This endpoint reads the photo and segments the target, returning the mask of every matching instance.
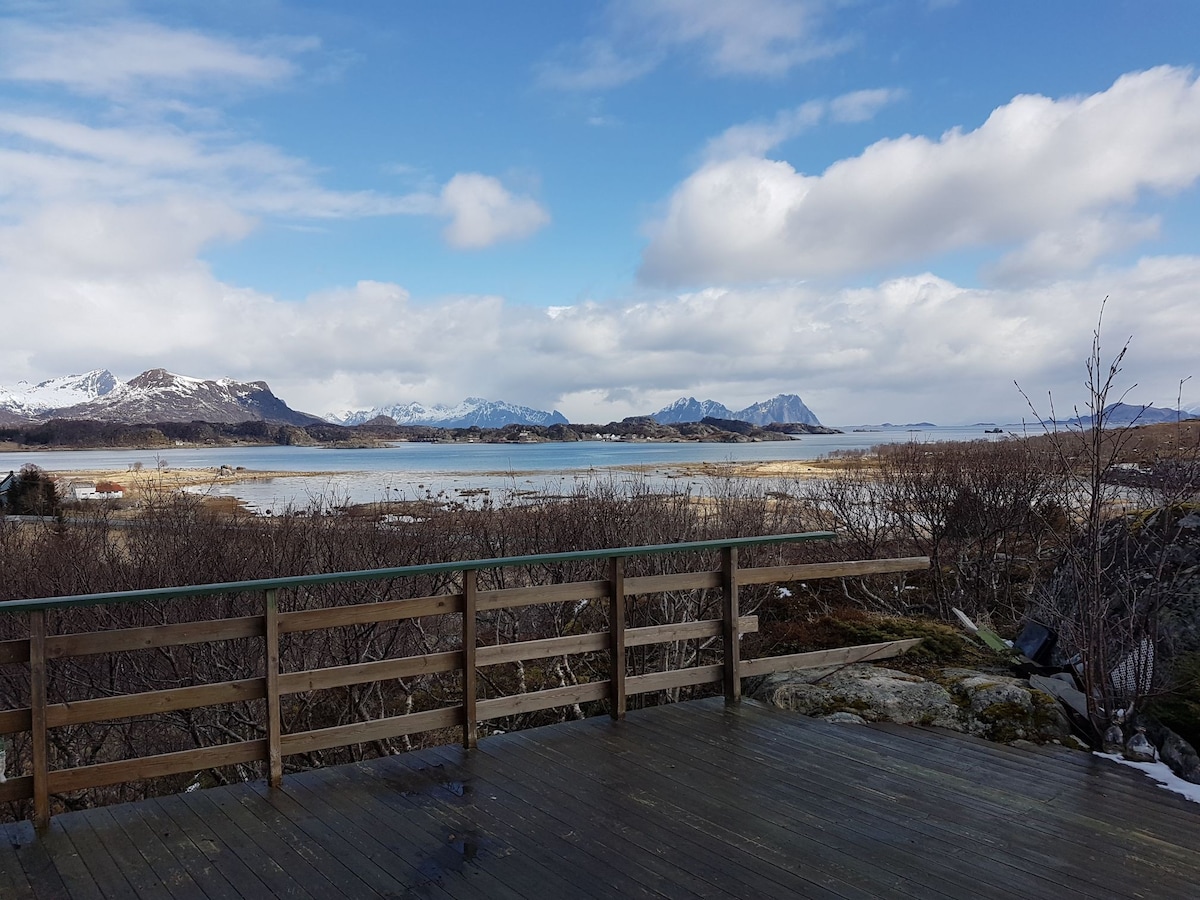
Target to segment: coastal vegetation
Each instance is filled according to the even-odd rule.
[[[1087,464],[1096,446],[1112,450],[1104,471],[1100,527],[1159,537],[1153,542],[1125,541],[1104,565],[1103,615],[1113,619],[1104,653],[1117,662],[1147,634],[1163,634],[1193,584],[1165,563],[1179,545],[1180,523],[1196,510],[1200,423],[1180,423],[1092,437],[1086,432],[961,443],[894,444],[821,462],[817,476],[749,478],[714,467],[702,495],[687,487],[591,481],[562,496],[490,495],[454,500],[434,496],[348,507],[332,498],[266,517],[155,485],[156,471],[129,474],[144,487],[125,510],[104,504],[71,506],[63,517],[40,525],[0,520],[0,600],[126,590],[574,550],[828,529],[838,540],[748,552],[746,566],[921,555],[932,559],[928,572],[744,588],[741,611],[759,616],[759,633],[746,637],[746,653],[768,655],[907,636],[925,636],[927,648],[911,665],[975,662],[992,657],[947,627],[955,607],[1008,637],[1032,614],[1076,642],[1077,598],[1060,584],[1073,551],[1089,538]],[[260,664],[256,641],[233,641],[122,654],[121,662],[85,657],[51,667],[48,692],[54,702],[228,680]],[[105,722],[54,730],[56,758],[75,765],[176,750],[259,737],[263,716],[247,705],[184,710],[147,720]],[[441,617],[286,636],[284,669],[306,669],[454,650],[459,632]],[[324,728],[379,715],[437,708],[459,689],[452,676],[431,674],[290,697],[282,709],[288,730]],[[49,615],[52,634],[255,614],[254,601],[194,600],[60,611]],[[481,642],[531,640],[604,630],[604,604],[579,603],[500,611],[479,620]],[[605,677],[605,653],[585,653],[489,668],[480,697],[571,685]],[[1188,680],[1200,649],[1185,633],[1170,642],[1152,681],[1136,686],[1137,703],[1161,698],[1164,711],[1191,709],[1198,691]],[[320,586],[286,601],[306,608],[431,595],[455,588],[433,576],[360,588]],[[630,627],[716,617],[721,592],[694,589],[641,597],[630,609]],[[480,572],[480,590],[607,578],[603,564],[580,562]],[[718,662],[713,641],[689,640],[631,650],[631,674]],[[301,766],[330,764],[453,737],[435,734],[311,753],[289,764]],[[597,712],[601,703],[512,716],[495,724],[504,731]],[[0,703],[15,709],[26,703],[27,680],[18,667],[0,666]],[[182,789],[186,778],[109,789],[102,802]],[[633,561],[628,576],[659,574],[679,562],[668,555]],[[206,781],[231,781],[254,775],[235,766],[206,775]],[[1161,590],[1129,594],[1147,571],[1159,573]],[[0,617],[0,640],[21,635],[23,620]],[[706,689],[684,687],[657,699],[679,699]],[[98,797],[67,797],[66,804],[87,805]]]
[[[697,423],[660,424],[650,417],[633,417],[605,424],[510,425],[499,428],[441,428],[432,426],[400,425],[385,417],[378,417],[360,425],[345,426],[324,422],[302,425],[273,423],[259,420],[236,423],[204,422],[165,422],[136,424],[74,419],[53,419],[35,424],[0,426],[0,449],[162,448],[179,445],[230,445],[234,444],[371,446],[393,441],[519,443],[554,441],[622,440],[726,442],[790,440],[789,435],[811,433],[839,433],[833,428],[800,424],[779,424],[762,427],[739,421],[707,418]]]

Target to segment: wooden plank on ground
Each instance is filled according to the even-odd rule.
[[[741,583],[745,585],[768,584],[830,578],[890,574],[927,570],[929,566],[929,557],[909,557],[904,558],[848,561],[768,567],[746,568],[741,573]]]
[[[437,897],[447,896],[435,880],[420,871],[420,860],[430,844],[438,848],[445,839],[445,834],[432,835],[425,832],[411,809],[406,810],[406,814],[390,816],[379,814],[379,795],[392,792],[378,781],[357,784],[346,778],[346,773],[356,771],[358,766],[340,766],[290,775],[281,793],[302,807],[312,816],[318,818],[360,847],[362,852],[402,884],[401,895],[423,891]]]
[[[501,773],[504,764],[485,765],[478,757],[490,757],[496,752],[494,742],[483,741],[478,750],[465,759],[452,748],[431,748],[427,753],[446,767],[452,778],[456,775],[486,791],[486,796],[515,819],[524,821],[524,827],[532,837],[554,847],[554,855],[566,871],[574,872],[577,883],[595,885],[603,897],[662,897],[647,883],[648,875],[639,857],[629,852],[624,841],[611,840],[606,836],[583,832],[565,809],[568,798],[556,796],[552,803],[536,784],[516,783]]]
[[[285,838],[275,833],[260,820],[243,809],[234,793],[240,785],[177,795],[176,799],[219,837],[222,845],[234,854],[260,878],[266,889],[258,895],[322,899],[331,895],[327,882]]]
[[[920,644],[923,639],[916,638],[808,652],[775,657],[766,657],[741,661],[741,677],[748,677],[788,671],[846,665],[895,657]]]
[[[627,753],[616,765],[606,746],[591,741],[575,742],[567,753],[537,732],[519,732],[512,737],[522,751],[497,756],[494,762],[516,785],[543,785],[547,799],[562,809],[563,818],[573,823],[583,839],[591,844],[595,835],[615,831],[632,846],[637,859],[656,873],[679,891],[704,896],[796,897],[795,885],[790,878],[774,878],[769,867],[761,866],[756,846],[747,840],[745,846],[735,849],[728,840],[711,837],[666,804],[658,783]],[[638,797],[638,816],[614,814],[615,809],[631,800]],[[822,896],[819,890],[810,890],[807,896]]]
[[[118,804],[107,808],[112,817],[125,831],[128,837],[144,854],[149,853],[148,862],[157,868],[166,884],[185,877],[196,885],[207,900],[238,900],[244,895],[226,876],[210,862],[188,832],[181,828],[153,801],[129,804]]]
[[[277,862],[269,857],[258,857],[240,831],[222,816],[201,817],[179,795],[172,797],[152,798],[137,805],[152,807],[157,819],[177,845],[191,845],[203,859],[188,870],[195,872],[197,865],[207,878],[211,871],[214,883],[218,876],[238,889],[240,897],[273,896],[291,896],[296,887]],[[301,889],[298,895],[306,896]]]
[[[474,845],[474,859],[495,878],[520,897],[604,897],[590,880],[564,866],[562,857],[530,852],[531,846],[544,846],[553,839],[528,823],[521,808],[514,813],[472,776],[473,767],[486,761],[476,753],[462,755],[463,770],[432,757],[428,752],[398,754],[349,768],[355,793],[366,793],[372,798],[383,797],[392,814],[409,823],[423,820],[443,835],[463,836],[463,844],[455,843],[451,846],[467,855],[468,842]],[[403,786],[403,790],[378,791],[378,779]],[[436,853],[453,865],[457,862],[445,849]],[[471,872],[465,864],[458,871]],[[438,866],[445,873],[444,862]]]

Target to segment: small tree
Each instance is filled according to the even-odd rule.
[[[31,463],[22,467],[7,495],[7,513],[14,515],[28,515],[51,516],[59,514],[61,504],[55,481],[41,468]]]
[[[1118,711],[1134,709],[1149,690],[1162,596],[1159,590],[1144,591],[1133,583],[1132,542],[1117,540],[1108,525],[1114,517],[1112,511],[1122,489],[1112,475],[1132,438],[1139,416],[1128,423],[1111,423],[1110,416],[1136,384],[1120,390],[1118,381],[1131,338],[1107,364],[1102,350],[1101,331],[1104,308],[1103,303],[1086,363],[1086,397],[1083,407],[1074,407],[1075,417],[1065,425],[1056,421],[1052,397],[1047,432],[1052,454],[1065,478],[1061,507],[1066,511],[1071,534],[1064,543],[1058,571],[1042,595],[1034,599],[1034,612],[1059,631],[1065,648],[1076,651],[1091,724],[1099,735]],[[1123,678],[1112,677],[1119,666],[1127,671]],[[1029,398],[1021,391],[1035,416],[1041,419]]]

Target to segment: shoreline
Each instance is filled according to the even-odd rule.
[[[222,467],[205,467],[207,468],[147,469],[137,470],[104,468],[55,471],[48,473],[65,488],[73,482],[94,483],[105,481],[121,485],[127,499],[165,491],[177,491],[189,488],[267,480],[284,477],[330,477],[340,473],[316,471],[294,472]]]
[[[112,482],[121,486],[127,499],[165,491],[175,491],[193,488],[280,479],[335,478],[346,473],[342,471],[259,470],[224,467],[143,469],[139,470],[108,468],[57,470],[50,473],[64,488],[73,482],[93,483]],[[640,464],[610,467],[615,471],[650,474],[655,473],[674,478],[809,478],[822,476],[830,466],[819,460],[790,460],[782,461],[720,462],[681,463],[676,465]],[[499,475],[532,474],[508,471],[495,473]],[[450,475],[468,473],[444,473]]]

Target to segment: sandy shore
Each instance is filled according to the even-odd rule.
[[[88,469],[53,472],[63,489],[73,481],[88,483],[110,482],[119,485],[130,499],[183,489],[279,478],[334,478],[340,473],[328,471],[274,471],[224,467],[175,468],[131,470],[127,469]],[[818,477],[827,471],[829,464],[816,461],[771,461],[765,462],[730,463],[704,462],[671,466],[655,465],[614,467],[624,471],[651,472],[681,478],[799,478]]]
[[[817,477],[828,473],[829,463],[813,460],[805,461],[787,460],[782,461],[738,462],[704,462],[666,466],[659,465],[627,466],[616,467],[625,471],[665,473],[671,476],[686,478],[728,477],[751,478],[794,478]]]
[[[89,483],[110,482],[120,485],[128,499],[150,494],[187,488],[270,479],[280,477],[327,477],[336,473],[326,472],[264,471],[225,467],[145,469],[134,471],[127,469],[75,470],[52,473],[63,487],[75,481]]]

